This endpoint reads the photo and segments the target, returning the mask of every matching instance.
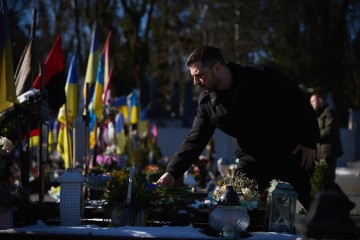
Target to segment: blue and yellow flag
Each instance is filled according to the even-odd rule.
[[[97,140],[97,123],[96,116],[93,111],[92,109],[90,112],[90,113],[89,132],[90,130],[89,137],[89,145],[90,149],[93,149],[95,147]]]
[[[126,95],[123,95],[119,97],[115,97],[115,98],[112,104],[116,109],[117,107],[118,112],[121,112],[126,124],[128,121],[128,109]]]
[[[140,118],[138,126],[138,131],[141,137],[142,136],[147,136],[149,133],[149,121],[147,115],[147,108],[143,108],[145,109],[141,109],[140,114]]]
[[[68,124],[71,126],[77,115],[78,97],[78,78],[77,65],[76,54],[74,53],[72,57],[70,62],[69,69],[67,77],[67,81],[65,86],[66,98],[66,102],[60,109],[58,115],[58,121],[65,124],[66,118],[65,113],[65,105],[66,103],[67,112],[67,116]]]
[[[57,151],[58,151],[60,155],[64,162],[65,169],[68,169],[70,166],[72,156],[73,152],[72,154],[71,134],[71,131],[68,130],[65,124],[61,124],[60,127],[58,135]]]
[[[101,120],[102,119],[103,111],[103,104],[102,95],[104,91],[104,74],[103,53],[101,53],[99,62],[98,71],[95,87],[92,99],[92,107],[96,116],[97,120]]]
[[[115,120],[115,133],[117,141],[117,154],[124,154],[125,152],[125,148],[127,140],[127,138],[125,134],[125,126],[123,114],[120,112],[116,115]]]
[[[129,114],[129,120],[130,124],[134,124],[138,123],[139,118],[138,103],[138,97],[136,91],[132,91],[127,97],[127,102]]]
[[[7,11],[6,0],[1,0],[0,19],[0,80],[0,112],[2,112],[13,106],[13,105],[17,100],[15,89],[14,71],[13,66],[12,54],[10,36],[8,21],[8,15]]]
[[[98,38],[98,27],[97,22],[95,22],[93,27],[92,38],[91,46],[87,66],[85,78],[83,91],[84,103],[86,102],[87,97],[89,97],[89,101],[91,98],[94,87],[96,81],[98,68],[100,52]],[[89,85],[89,95],[90,96],[86,96],[86,83],[90,84]]]

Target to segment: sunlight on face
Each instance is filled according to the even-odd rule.
[[[310,99],[310,102],[314,110],[317,110],[324,105],[324,100],[320,97],[316,95],[312,95]]]
[[[202,66],[201,62],[196,62],[190,65],[190,71],[192,78],[193,76],[194,85],[198,85],[199,86],[207,92],[214,90],[213,87],[213,76],[214,76],[211,70],[207,67],[202,67]]]

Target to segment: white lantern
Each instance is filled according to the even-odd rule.
[[[82,185],[84,181],[84,176],[78,172],[75,168],[70,168],[65,172],[57,179],[60,184],[60,215],[61,225],[67,226],[71,226],[80,225],[81,221],[82,203],[82,199],[83,195],[82,190]]]
[[[294,189],[290,184],[286,182],[272,181],[270,188],[268,189],[266,214],[265,225],[268,231],[279,232],[285,232],[294,233],[295,214],[297,197],[297,194]]]

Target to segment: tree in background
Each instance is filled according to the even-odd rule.
[[[63,36],[63,48],[67,65],[72,51],[76,50],[79,60],[79,75],[81,80],[85,73],[92,25],[96,19],[99,24],[99,42],[103,45],[108,31],[112,30],[112,64],[114,71],[112,84],[113,94],[119,96],[138,86],[141,90],[141,105],[149,108],[149,116],[178,117],[189,111],[184,109],[190,77],[184,63],[189,52],[200,44],[210,44],[221,48],[227,60],[243,63],[263,63],[272,65],[287,73],[292,78],[307,88],[315,88],[332,93],[342,125],[346,125],[348,108],[360,108],[360,55],[360,0],[327,1],[275,0],[238,1],[234,0],[224,1],[209,0],[189,1],[168,0],[160,1],[148,0],[140,1],[130,0],[82,1],[74,0],[70,1],[41,0],[37,1],[8,1],[10,28],[22,31],[11,31],[14,65],[16,66],[29,35],[31,22],[31,12],[33,7],[38,8],[38,16],[36,36],[35,59],[42,62],[58,34]],[[193,96],[197,95],[198,88],[192,87]]]

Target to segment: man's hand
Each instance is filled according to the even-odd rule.
[[[307,170],[311,168],[313,163],[315,160],[315,150],[310,148],[305,147],[299,144],[295,147],[295,148],[292,153],[293,155],[297,153],[300,149],[302,152],[302,154],[301,167]]]
[[[156,183],[156,185],[157,185],[161,187],[169,187],[173,186],[175,182],[175,177],[174,179],[173,175],[168,172],[167,172],[163,174]]]

